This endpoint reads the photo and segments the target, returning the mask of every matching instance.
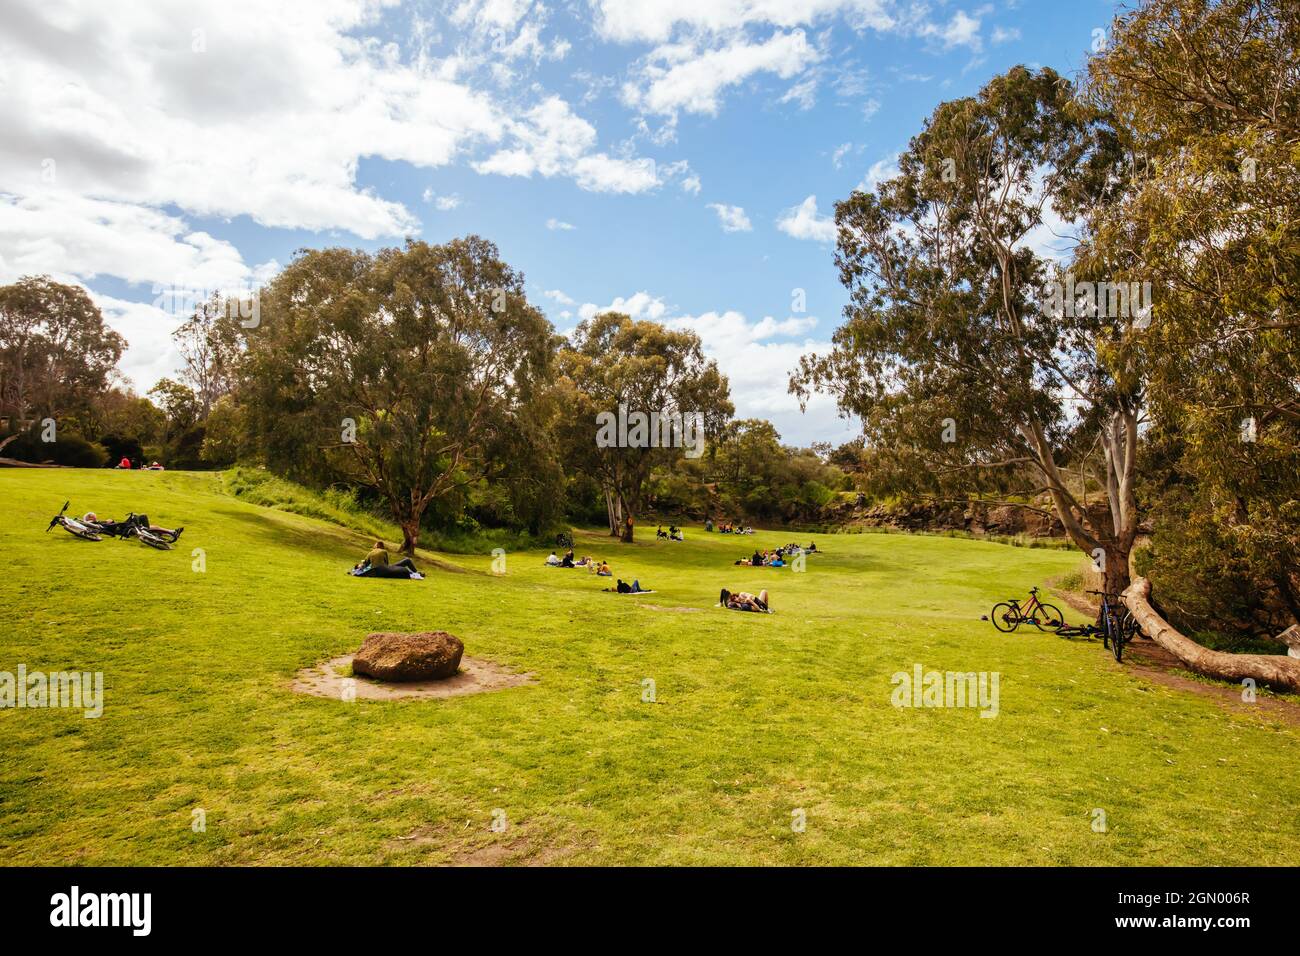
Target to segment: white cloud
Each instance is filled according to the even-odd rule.
[[[662,298],[641,290],[630,297],[618,297],[606,308],[587,303],[578,309],[578,317],[585,320],[605,311],[621,311],[637,319],[652,319],[676,330],[689,330],[699,335],[704,353],[718,362],[720,370],[728,377],[737,417],[762,417],[772,421],[785,440],[806,445],[815,440],[848,441],[860,430],[839,417],[833,398],[821,394],[812,396],[806,414],[800,412],[797,399],[788,394],[788,377],[804,354],[826,354],[832,347],[832,343],[810,337],[819,320],[809,315],[792,315],[782,319],[767,315],[755,322],[736,310],[710,311],[695,315],[673,314]],[[560,318],[570,318],[562,311]]]
[[[244,287],[255,275],[234,246],[203,231],[192,230],[183,219],[137,204],[87,198],[58,188],[23,196],[0,193],[0,243],[4,266],[0,281],[9,281],[21,275],[46,273],[71,281],[113,275],[131,283],[158,284],[225,290]]]
[[[577,229],[574,225],[565,221],[552,217],[546,221],[546,228],[553,231],[569,231]]]
[[[844,158],[853,148],[852,142],[846,142],[837,147],[832,154],[832,164],[835,169],[842,168]]]
[[[802,111],[812,109],[816,104],[816,92],[818,81],[815,76],[810,76],[794,84],[779,100],[783,103],[796,103]]]
[[[702,187],[701,181],[698,175],[692,174],[682,180],[680,184],[683,191],[694,195],[698,195]]]
[[[106,324],[123,336],[128,344],[119,363],[119,369],[132,386],[139,392],[145,392],[162,378],[171,376],[184,364],[171,334],[181,323],[182,317],[149,303],[133,302],[91,292],[91,298],[100,309]]]
[[[974,51],[980,51],[982,44],[979,30],[981,21],[979,16],[973,17],[962,10],[956,10],[947,25],[941,26],[926,22],[917,32],[922,36],[935,38],[941,41],[945,50],[960,46],[964,46]]]
[[[862,105],[863,120],[870,120],[879,110],[881,105],[879,100],[875,98],[868,98]]]
[[[570,174],[582,189],[598,192],[641,192],[658,186],[659,180],[653,159],[619,159],[602,152],[592,152],[597,142],[596,130],[591,124],[574,113],[567,102],[557,96],[550,96],[524,114],[521,119],[508,124],[512,145],[473,165],[479,173],[529,177],[535,172],[545,177]]]
[[[587,320],[605,312],[620,312],[639,320],[644,319],[659,320],[667,313],[667,306],[661,298],[653,296],[644,290],[627,297],[616,297],[608,306],[600,307],[592,303],[585,303],[577,310],[581,319]]]
[[[815,195],[809,195],[801,204],[785,211],[777,220],[777,228],[796,239],[824,242],[834,242],[836,238],[836,228],[833,218],[818,216],[817,204]]]
[[[692,113],[715,114],[719,108],[721,91],[761,72],[771,72],[783,79],[789,79],[822,57],[800,29],[787,33],[777,32],[765,42],[752,43],[742,38],[713,49],[702,49],[694,43],[667,44],[653,50],[642,64],[638,78],[623,85],[623,100],[628,106],[650,113],[671,114],[681,109]]]
[[[717,361],[720,369],[728,378],[737,418],[759,417],[771,420],[786,441],[805,444],[815,440],[847,441],[858,431],[839,418],[833,399],[823,395],[813,395],[806,414],[800,412],[797,398],[788,393],[788,377],[804,354],[826,354],[832,343],[807,337],[817,324],[817,319],[809,316],[793,316],[779,320],[769,315],[754,323],[736,310],[670,318],[663,323],[671,328],[691,330],[700,336],[705,354]]]
[[[1019,29],[1014,27],[1010,28],[996,27],[992,30],[991,39],[992,43],[996,45],[1014,41],[1020,39],[1021,33]]]
[[[883,181],[896,177],[900,172],[898,162],[901,154],[895,153],[893,155],[877,161],[870,167],[857,189],[866,192],[873,192]]]
[[[439,211],[450,211],[460,207],[462,200],[458,194],[444,195],[438,195],[430,188],[426,188],[422,195],[423,202],[432,203]]]
[[[597,33],[603,38],[620,42],[665,42],[678,27],[693,33],[731,33],[753,24],[766,24],[788,29],[797,26],[810,24],[827,16],[842,13],[854,28],[891,29],[897,21],[887,12],[887,0],[652,0],[591,0],[596,12]]]
[[[553,300],[561,305],[573,305],[577,302],[561,290],[553,289],[553,290],[544,290],[543,295]]]
[[[162,0],[154,4],[52,6],[32,0],[14,0],[0,24],[0,62],[5,63],[0,125],[6,132],[0,154],[0,181],[18,195],[36,190],[43,158],[55,160],[58,182],[86,196],[158,207],[173,206],[189,214],[224,217],[244,215],[265,226],[319,230],[341,228],[368,239],[414,232],[419,224],[407,209],[356,185],[357,162],[366,155],[430,168],[449,164],[468,148],[498,139],[502,124],[492,99],[450,78],[431,60],[400,61],[394,48],[361,38],[374,8],[361,0],[266,5],[250,0]]]
[[[743,208],[739,206],[734,206],[718,203],[710,203],[706,206],[716,213],[724,232],[745,232],[752,231],[752,225]]]

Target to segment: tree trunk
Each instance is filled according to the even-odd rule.
[[[1112,595],[1122,595],[1130,584],[1130,575],[1129,554],[1127,550],[1122,550],[1116,546],[1107,546],[1104,551],[1103,590]]]
[[[414,557],[419,535],[420,526],[419,516],[405,519],[400,523],[403,536],[403,540],[401,549],[402,553],[410,557]]]
[[[1215,651],[1202,646],[1173,629],[1149,604],[1151,585],[1148,579],[1139,576],[1123,594],[1124,602],[1148,636],[1175,656],[1192,671],[1205,676],[1236,683],[1249,678],[1278,690],[1294,693],[1300,691],[1300,659],[1282,655],[1234,654]]]
[[[607,508],[607,514],[611,537],[619,537],[621,533],[621,512],[618,505],[618,501],[612,490],[606,488],[605,493]]]

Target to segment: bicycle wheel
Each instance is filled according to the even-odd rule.
[[[80,539],[90,541],[102,541],[101,535],[87,529],[68,524],[62,525],[67,532]]]
[[[1041,630],[1047,629],[1056,630],[1063,626],[1064,620],[1061,611],[1052,604],[1041,604],[1038,610],[1036,610],[1031,622]]]
[[[1020,620],[1018,611],[1009,604],[1004,602],[994,606],[990,614],[991,619],[997,629],[1005,633],[1013,632],[1018,627]]]
[[[141,543],[153,548],[160,550],[171,550],[171,545],[161,537],[145,530],[139,529],[136,535]]]

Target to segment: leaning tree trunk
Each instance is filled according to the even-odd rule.
[[[1192,671],[1206,676],[1236,683],[1248,678],[1282,691],[1300,692],[1300,659],[1280,655],[1234,654],[1216,651],[1203,647],[1175,630],[1149,605],[1151,586],[1149,579],[1138,577],[1123,594],[1124,602],[1146,634],[1175,656]]]
[[[618,537],[621,533],[621,512],[619,503],[617,498],[613,491],[606,487],[605,493],[607,508],[607,516],[610,530],[608,534],[612,537]]]

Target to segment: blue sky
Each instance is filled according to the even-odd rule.
[[[836,278],[827,218],[835,201],[882,174],[939,101],[973,93],[991,76],[1019,63],[1075,74],[1109,22],[1115,5],[1097,0],[972,3],[894,0],[570,0],[456,0],[443,4],[396,4],[345,0],[293,3],[146,2],[107,12],[101,4],[18,0],[0,22],[0,183],[0,282],[38,272],[85,284],[130,343],[123,370],[141,392],[176,367],[168,337],[178,318],[157,306],[159,288],[228,289],[252,286],[274,273],[299,248],[340,244],[375,249],[412,235],[436,242],[473,232],[488,237],[527,279],[530,297],[562,331],[606,306],[697,331],[731,380],[739,415],[772,418],[787,442],[842,441],[856,432],[822,399],[802,415],[786,392],[786,375],[802,352],[826,348],[846,298]]]

